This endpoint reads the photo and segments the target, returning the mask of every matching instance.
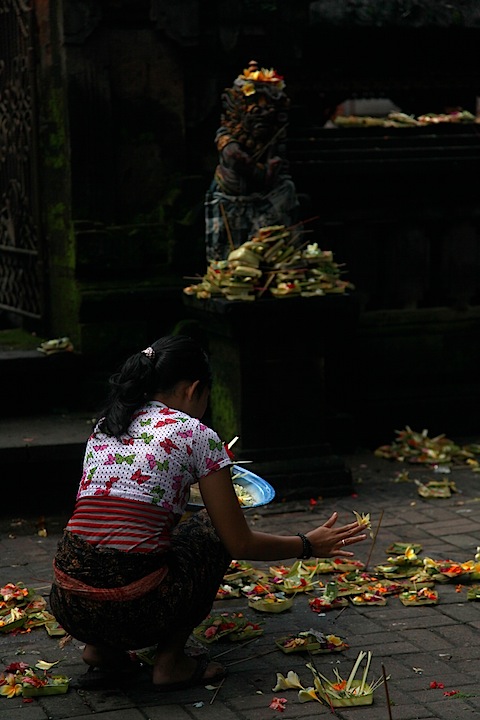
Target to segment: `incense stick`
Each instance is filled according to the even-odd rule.
[[[336,622],[344,611],[346,610],[348,606],[344,606],[338,613],[336,617],[334,618],[332,622],[335,623],[337,623]]]
[[[251,158],[254,162],[258,161],[263,154],[278,137],[285,131],[288,126],[288,123],[283,126],[279,128],[269,140],[256,152],[252,154]]]
[[[231,663],[228,663],[227,667],[230,667],[237,664],[247,661],[256,659],[260,657],[262,657],[269,654],[273,652],[277,652],[277,648],[273,648],[275,649],[268,650],[264,652],[255,654],[255,655],[245,657],[245,658],[235,661]]]
[[[380,516],[375,533],[373,539],[369,554],[364,569],[367,570],[373,550],[377,538],[381,523],[383,518],[384,510],[382,509]]]
[[[313,217],[300,221],[299,222],[289,226],[285,229],[290,230],[291,230],[301,225],[305,225],[307,223],[312,222],[320,218],[320,216],[313,216]]]
[[[272,281],[275,276],[275,272],[270,272],[269,276],[265,284],[259,293],[259,297],[263,297],[262,296],[268,288]]]
[[[215,700],[218,694],[226,679],[226,677],[224,677],[217,688],[216,689],[214,694],[209,704],[212,705]]]
[[[233,251],[235,248],[232,237],[229,225],[228,220],[224,207],[222,203],[220,203],[220,207],[222,216],[224,223],[230,248]]]
[[[213,656],[213,659],[216,659],[230,653],[231,652],[240,648],[242,648],[251,643],[259,639],[258,638],[257,636],[246,641],[240,645],[234,646],[236,645],[233,646],[229,649],[217,654]]]
[[[324,705],[330,709],[331,713],[338,717],[337,713],[327,692],[325,692],[327,700],[320,695],[316,695],[320,702]],[[309,649],[308,653],[310,664],[315,671],[315,676],[318,680],[323,689],[324,688],[321,676],[317,668],[312,654]]]
[[[388,681],[383,663],[382,664],[382,671],[383,677],[386,696],[389,719],[390,720],[392,720],[392,716],[391,709],[389,693],[387,679]]]

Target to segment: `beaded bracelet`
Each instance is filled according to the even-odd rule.
[[[305,535],[301,533],[297,533],[297,536],[301,538],[303,546],[303,553],[296,559],[307,559],[313,556],[312,546],[309,540]]]

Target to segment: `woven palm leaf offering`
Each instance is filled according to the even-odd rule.
[[[0,617],[0,632],[8,633],[24,626],[27,620],[27,616],[24,610],[20,608],[11,608]]]
[[[472,601],[480,601],[480,585],[471,585],[467,590],[467,600]]]
[[[438,582],[447,582],[453,580],[471,580],[470,573],[471,567],[468,562],[464,563],[458,562],[448,559],[435,560],[429,557],[423,559],[424,571],[434,580]]]
[[[419,569],[423,567],[423,561],[417,555],[414,550],[413,546],[407,546],[404,553],[401,555],[395,555],[388,557],[386,565],[377,565],[374,570],[385,577],[402,578],[412,576],[419,572]]]
[[[298,228],[289,228],[283,225],[273,225],[260,228],[252,238],[238,247],[231,250],[226,260],[211,260],[204,276],[195,283],[184,288],[183,293],[202,299],[222,297],[228,300],[252,301],[266,294],[278,298],[295,296],[308,297],[330,294],[341,294],[354,289],[352,283],[341,278],[345,271],[342,266],[334,261],[332,250],[320,250],[317,243],[300,244]]]
[[[316,701],[331,708],[369,705],[373,703],[375,690],[385,681],[383,677],[371,682],[367,682],[372,656],[371,652],[360,651],[352,669],[347,679],[342,678],[338,669],[334,667],[333,672],[335,676],[334,681],[330,680],[319,672],[312,663],[307,663],[306,667],[313,673],[313,686],[303,686],[297,673],[291,671],[285,676],[277,672],[277,684],[272,690],[276,692],[292,689],[298,690],[298,698],[300,702]],[[365,659],[365,663],[361,678],[356,677],[361,664]]]
[[[287,576],[291,574],[292,570],[292,566],[288,565],[282,565],[270,566],[269,569],[270,576],[274,578],[279,578]]]
[[[342,573],[356,570],[360,571],[365,569],[365,563],[359,560],[351,558],[341,558],[333,558],[332,565],[332,572],[338,573]]]
[[[377,591],[366,591],[356,595],[351,596],[350,599],[353,604],[357,606],[368,606],[379,605],[383,606],[387,604],[387,600],[385,596],[381,593]]]
[[[418,573],[419,567],[400,566],[396,566],[395,564],[388,564],[384,565],[377,565],[374,570],[385,578],[389,579],[393,578],[398,579],[403,579],[410,578],[414,576]]]
[[[350,646],[342,640],[339,636],[332,634],[325,634],[320,631],[311,629],[307,631],[301,631],[275,640],[275,643],[280,650],[286,654],[301,652],[308,652],[312,654],[316,654],[336,652],[346,649]]]
[[[335,576],[335,580],[337,587],[337,596],[345,596],[359,593],[367,589],[369,585],[378,581],[378,577],[371,575],[367,572],[355,570],[344,573],[341,573]]]
[[[248,584],[242,586],[241,591],[242,596],[249,598],[256,597],[260,597],[277,593],[283,592],[274,585],[264,581],[260,581],[256,582],[255,581]]]
[[[397,582],[384,578],[386,579],[380,580],[375,581],[377,582],[366,584],[368,585],[363,586],[363,592],[369,592],[385,596],[395,595],[407,589],[403,582],[399,581]]]
[[[428,587],[422,587],[424,588],[406,590],[398,595],[399,599],[404,606],[430,605],[434,605],[438,603],[438,592]]]
[[[240,561],[233,559],[230,564],[224,576],[224,582],[230,582],[237,578],[246,577],[250,577],[259,572],[254,566],[249,563],[245,561]]]
[[[414,546],[407,546],[404,553],[392,556],[388,558],[388,562],[394,565],[399,566],[413,567],[417,568],[423,566],[423,560],[419,558],[413,547]]]
[[[70,679],[66,675],[51,673],[52,668],[57,665],[59,661],[52,663],[40,660],[34,667],[22,662],[12,663],[0,673],[0,696],[10,699],[20,695],[26,698],[64,694],[68,692]]]
[[[238,641],[262,635],[264,631],[260,624],[251,621],[240,612],[236,613],[211,613],[194,629],[193,634],[197,639],[204,643],[210,644],[226,638],[230,641]]]
[[[386,548],[386,553],[390,555],[404,555],[408,550],[412,549],[414,553],[418,555],[422,550],[422,546],[421,544],[401,542],[394,542]]]
[[[337,583],[337,597],[345,597],[356,594],[361,593],[364,587],[363,584],[357,584],[351,580],[338,580]]]
[[[468,465],[476,472],[480,471],[479,463],[477,458],[480,454],[480,445],[476,444],[461,446],[442,434],[430,439],[427,428],[420,432],[414,431],[407,425],[402,431],[396,430],[396,437],[390,445],[382,445],[374,451],[374,456],[414,464],[437,466],[447,468],[452,465]]]
[[[422,482],[416,479],[415,482],[419,496],[426,498],[447,498],[451,497],[452,493],[458,492],[456,485],[452,480],[430,480],[426,482]]]
[[[473,560],[469,560],[464,563],[464,567],[468,568],[469,580],[476,581],[480,580],[480,547],[477,547],[475,555]]]
[[[258,593],[266,593],[271,591],[268,574],[245,561],[232,560],[225,574],[217,592],[216,600],[227,599]]]
[[[291,575],[282,579],[282,582],[275,583],[278,589],[288,595],[307,592],[313,589],[314,583],[299,575]]]
[[[480,580],[480,562],[476,559],[473,560],[468,560],[464,562],[460,563],[461,568],[464,573],[460,573],[460,580],[476,581]]]
[[[247,597],[267,595],[277,591],[278,589],[275,584],[271,580],[270,576],[266,573],[259,572],[251,574],[249,581],[244,583],[241,588],[241,594]]]
[[[49,636],[63,636],[67,633],[59,624],[55,618],[47,609],[46,600],[33,588],[26,587],[22,582],[8,583],[0,589],[0,632],[7,633],[14,631],[25,633],[36,627],[44,626]]]
[[[399,580],[399,582],[404,590],[411,589],[419,589],[423,587],[434,587],[435,582],[431,575],[427,573],[422,569],[417,573],[407,578],[403,578]]]
[[[239,598],[241,595],[241,586],[236,586],[235,582],[230,585],[225,583],[221,583],[219,587],[216,595],[215,600],[223,600],[235,598]]]
[[[304,577],[312,578],[317,574],[322,574],[333,571],[333,560],[329,558],[322,560],[315,559],[311,560],[298,560],[292,565],[280,565],[270,566],[269,571],[272,577],[277,577],[286,576],[294,574]]]
[[[323,590],[323,593],[317,597],[309,599],[309,606],[312,611],[318,613],[325,612],[323,611],[344,607],[348,605],[348,601],[346,597],[339,596],[338,588],[338,584],[334,579],[333,581],[327,582]]]
[[[299,592],[306,592],[311,590],[319,582],[314,582],[312,578],[315,572],[306,573],[300,560],[293,564],[290,568],[283,566],[277,568],[274,566],[269,569],[272,576],[271,582],[280,590],[288,594],[295,594]]]
[[[306,574],[327,574],[331,573],[335,571],[334,558],[319,558],[314,560],[303,560],[301,563],[302,573],[304,570]]]
[[[260,612],[269,613],[279,613],[290,609],[293,605],[293,597],[289,597],[284,592],[278,591],[280,592],[273,592],[262,595],[251,595],[248,599],[248,606],[251,608]]]

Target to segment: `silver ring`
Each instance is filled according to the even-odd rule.
[[[345,539],[342,539],[342,546],[345,546]]]

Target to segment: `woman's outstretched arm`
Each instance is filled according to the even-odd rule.
[[[199,484],[204,503],[219,536],[233,558],[248,560],[278,560],[301,557],[303,553],[303,540],[296,535],[280,535],[261,532],[251,529],[237,498],[230,474],[230,468],[224,468],[200,480]],[[335,511],[325,523],[304,533],[311,545],[312,557],[351,557],[354,553],[350,550],[353,545],[366,539],[365,527],[356,521],[342,526],[336,526],[338,515]]]

